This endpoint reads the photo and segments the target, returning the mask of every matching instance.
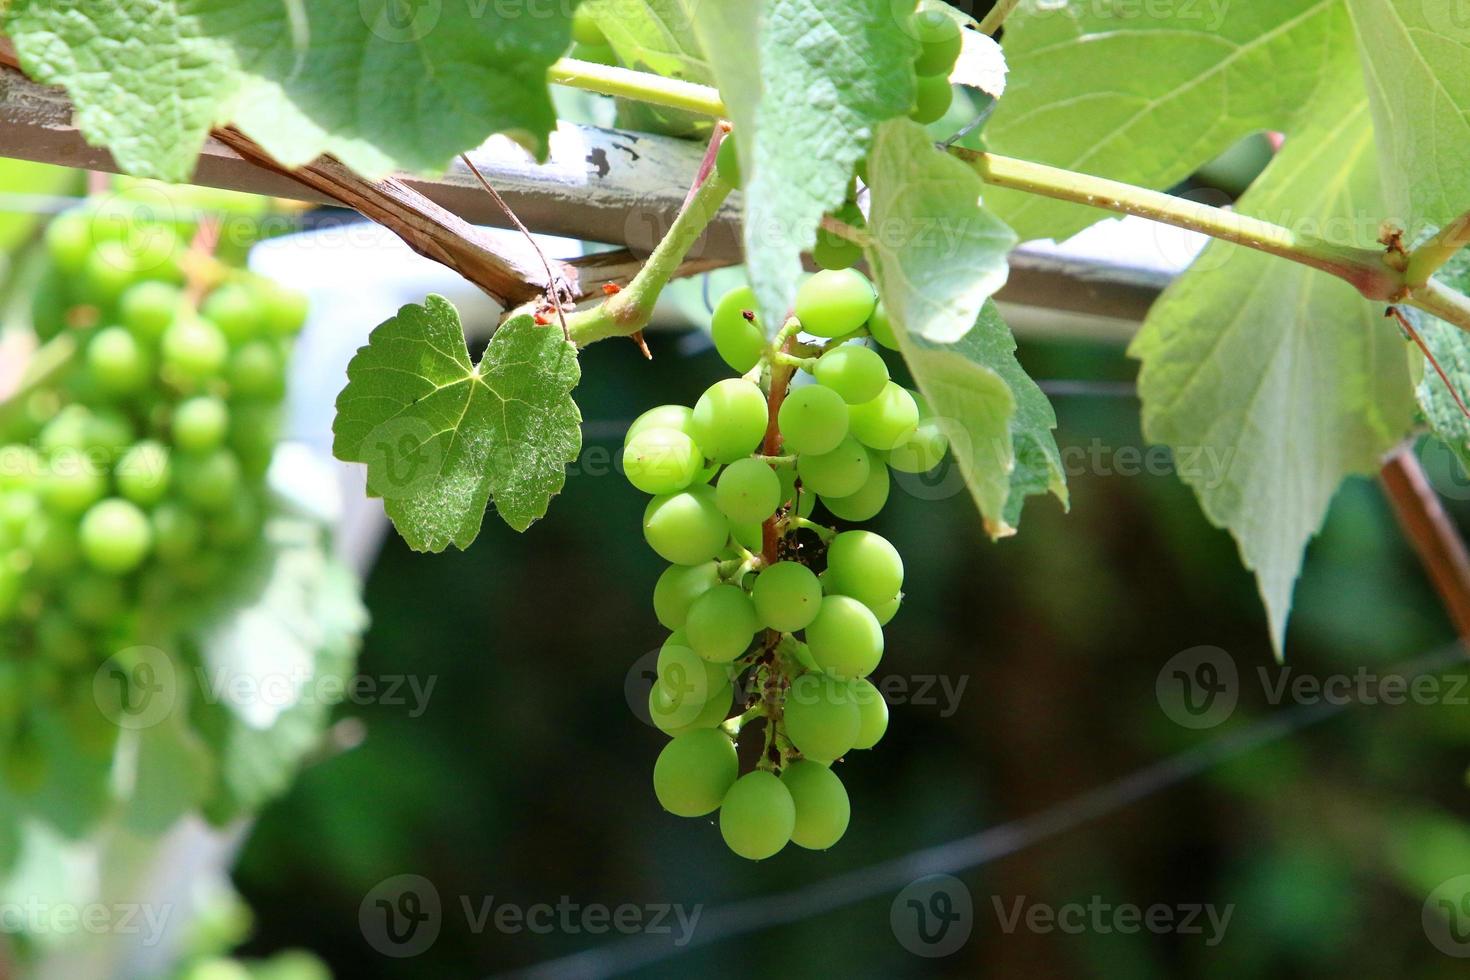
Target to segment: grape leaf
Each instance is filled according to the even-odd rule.
[[[1337,76],[1335,52],[1351,51],[1351,26],[1340,0],[1275,0],[1269,3],[1169,3],[1144,11],[1133,0],[1110,0],[1062,5],[1046,0],[1028,0],[1007,22],[1004,44],[1010,67],[1009,89],[986,128],[988,146],[996,152],[1156,188],[1174,185],[1244,136],[1261,129],[1290,129],[1315,91]],[[1060,240],[1102,218],[1102,212],[1018,192],[996,190],[989,205],[1026,239],[1045,237]]]
[[[1416,399],[1434,435],[1439,438],[1456,458],[1464,473],[1470,474],[1470,423],[1455,398],[1456,393],[1463,400],[1470,400],[1470,334],[1431,315],[1410,307],[1402,307],[1402,311],[1411,321],[1454,387],[1453,393],[1434,370],[1426,364],[1415,390]],[[1461,250],[1435,276],[1461,292],[1470,291],[1470,252]]]
[[[498,329],[479,364],[471,364],[456,309],[440,296],[429,296],[424,306],[408,305],[376,328],[348,365],[348,383],[337,399],[334,453],[340,460],[367,463],[367,493],[384,498],[387,514],[412,548],[440,552],[451,543],[464,550],[477,536],[489,500],[509,526],[522,531],[545,514],[550,500],[565,483],[565,465],[580,453],[580,414],[569,394],[581,378],[575,349],[556,326],[538,326],[529,315],[517,315]]]
[[[1066,504],[1067,496],[1060,456],[1051,433],[1057,423],[1047,400],[1014,359],[1015,343],[989,297],[1006,280],[1005,256],[1015,240],[1009,229],[981,207],[982,180],[968,165],[936,150],[921,127],[905,119],[882,124],[867,165],[872,188],[870,226],[875,234],[866,254],[907,364],[935,414],[950,421],[946,427],[954,454],[991,535],[1012,533],[1025,495],[1050,489]]]
[[[343,696],[354,669],[358,640],[368,621],[354,576],[329,553],[325,530],[316,522],[281,515],[268,522],[259,548],[243,565],[234,587],[219,597],[190,632],[199,657],[197,726],[217,755],[218,779],[206,808],[212,819],[220,822],[253,810],[286,790],[305,756],[319,748],[332,705]]]
[[[1405,228],[1417,231],[1428,225],[1443,225],[1470,207],[1470,173],[1464,165],[1465,147],[1470,144],[1470,77],[1464,69],[1470,38],[1470,21],[1458,4],[1431,0],[1349,0],[1348,5],[1355,23],[1375,125],[1389,213]]]
[[[889,0],[768,0],[760,11],[737,12],[718,8],[757,7],[714,0],[682,0],[709,55],[719,87],[741,134],[740,150],[746,181],[744,228],[747,264],[765,324],[782,323],[793,301],[801,270],[800,254],[814,246],[820,218],[843,202],[855,165],[867,152],[879,122],[907,113],[914,98],[915,80],[912,63],[919,46],[901,21],[909,13]],[[752,70],[750,53],[737,35],[719,32],[735,24],[758,27],[757,74]]]
[[[171,714],[160,723],[140,729],[120,731],[119,759],[127,762],[115,764],[115,784],[126,778],[127,785],[119,789],[126,802],[122,821],[132,833],[149,836],[161,835],[180,818],[198,807],[208,795],[216,772],[214,758],[208,746],[188,724],[182,710]],[[127,777],[118,777],[117,772],[125,772]]]
[[[1194,489],[1208,518],[1234,535],[1246,566],[1255,572],[1269,618],[1271,637],[1279,656],[1303,550],[1322,522],[1331,499],[1344,476],[1376,472],[1381,456],[1407,431],[1413,406],[1403,338],[1381,309],[1335,277],[1216,241],[1155,305],[1130,350],[1142,363],[1139,379],[1145,436],[1173,447],[1182,478]],[[1367,247],[1376,228],[1361,228],[1360,216],[1382,214],[1369,112],[1354,72],[1341,79],[1338,92],[1317,102],[1312,124],[1295,135],[1240,204],[1242,212],[1260,216],[1287,214],[1343,243]]]
[[[1008,273],[1007,255],[1017,240],[1010,228],[980,205],[982,196],[991,192],[971,166],[936,150],[923,127],[907,119],[891,121],[880,126],[868,166],[872,203],[868,226],[873,239],[869,258],[882,266],[882,296],[900,292],[904,298],[904,324],[908,333],[938,343],[952,343],[970,330],[985,301],[1005,284]]]
[[[690,19],[678,0],[585,0],[584,6],[591,14],[621,62],[629,67],[702,84],[711,84],[714,77],[702,50]]]
[[[25,71],[39,81],[64,86],[76,105],[78,126],[90,141],[108,148],[126,172],[178,181],[187,179],[210,127],[233,121],[281,162],[294,167],[328,152],[370,178],[396,168],[435,171],[497,131],[517,133],[541,149],[555,120],[544,73],[569,44],[569,5],[551,4],[538,13],[470,0],[444,0],[400,7],[397,0],[363,0],[340,7],[261,0],[131,0],[119,3],[56,4],[43,0],[14,0],[3,21]]]

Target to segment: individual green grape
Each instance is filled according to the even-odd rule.
[[[873,608],[874,614],[881,626],[886,626],[894,617],[902,606],[902,594],[895,596],[886,603]]]
[[[75,618],[90,625],[102,626],[122,615],[128,606],[127,596],[121,581],[116,577],[93,571],[87,571],[77,576],[66,585],[66,599],[67,607]]]
[[[888,706],[880,691],[867,679],[861,679],[854,682],[850,689],[852,700],[857,704],[859,712],[859,730],[857,738],[853,745],[853,749],[869,749],[879,741],[886,731],[889,718]]]
[[[814,375],[820,384],[835,391],[848,406],[867,402],[881,395],[889,378],[888,368],[881,355],[862,344],[849,343],[840,345],[825,352],[815,364]]]
[[[574,44],[570,52],[570,57],[575,59],[613,67],[620,67],[615,52],[611,45],[592,45]]]
[[[816,576],[805,566],[795,561],[780,561],[770,566],[758,575],[752,588],[752,597],[758,617],[764,626],[778,631],[792,633],[806,628],[816,616],[823,602],[821,585]]]
[[[867,323],[867,327],[870,335],[879,345],[887,349],[897,351],[899,347],[891,321],[881,301],[876,306]]]
[[[87,431],[93,415],[84,406],[73,404],[63,409],[46,423],[40,434],[39,443],[42,452],[53,455],[61,451],[73,451],[87,447]]]
[[[846,497],[822,497],[822,502],[829,512],[841,520],[858,523],[870,520],[882,511],[888,499],[890,491],[890,479],[888,468],[877,454],[870,452],[869,477],[858,491]]]
[[[753,458],[746,458],[734,462],[724,469],[716,482],[716,499],[720,508],[732,522],[742,524],[761,523],[773,515],[780,503],[781,483],[775,471],[769,464]]]
[[[672,428],[692,436],[692,422],[693,410],[686,406],[669,404],[649,409],[636,418],[627,431],[624,442],[625,446],[640,433],[652,428]]]
[[[662,686],[667,696],[676,699],[692,699],[703,705],[715,694],[731,686],[734,670],[727,664],[717,664],[701,658],[689,644],[687,636],[683,630],[675,630],[660,648],[656,666],[658,684]],[[728,708],[728,698],[724,707]]]
[[[83,428],[83,448],[96,459],[100,456],[115,457],[125,451],[137,439],[133,424],[124,414],[110,410],[102,410],[89,415]]]
[[[918,408],[910,392],[890,380],[879,396],[870,401],[850,407],[850,425],[853,436],[865,445],[878,450],[890,450],[906,442],[916,431],[919,419]]]
[[[727,183],[739,189],[744,186],[743,176],[736,139],[733,134],[727,134],[720,146],[716,158],[716,166],[720,177]]]
[[[813,261],[823,270],[834,271],[848,269],[855,265],[862,257],[862,249],[858,244],[831,232],[819,231],[817,239],[811,251]]]
[[[124,243],[108,241],[99,244],[86,259],[80,277],[80,289],[87,300],[100,306],[112,306],[127,289],[139,281],[143,276],[138,259]]]
[[[25,491],[34,488],[38,483],[45,469],[40,454],[29,445],[0,445],[0,493],[8,491]]]
[[[107,480],[105,472],[83,453],[61,453],[52,462],[41,485],[41,499],[46,508],[56,514],[74,517],[84,512],[107,493]]]
[[[915,430],[904,442],[889,452],[887,459],[889,466],[901,472],[917,474],[930,471],[942,461],[948,449],[948,440],[945,434],[943,422],[934,416],[927,400],[917,392],[911,392],[919,411],[919,421]]]
[[[68,275],[73,276],[81,273],[92,251],[93,239],[90,219],[80,213],[72,212],[60,215],[50,222],[45,233],[45,243],[48,255],[52,262]]]
[[[921,44],[921,52],[914,62],[915,71],[920,75],[948,75],[959,57],[963,46],[963,38],[960,26],[954,19],[936,6],[926,6],[919,9],[914,15],[912,23],[914,35]]]
[[[593,10],[583,4],[574,11],[571,29],[572,36],[574,43],[597,46],[608,44],[608,40],[598,24]]]
[[[166,447],[152,439],[135,444],[127,450],[118,463],[114,476],[119,491],[123,497],[142,507],[150,507],[159,502],[168,490],[171,479],[170,455]]]
[[[261,315],[268,334],[279,339],[288,339],[296,336],[305,325],[309,312],[309,300],[303,293],[268,282],[260,282],[257,297],[261,305]]]
[[[780,778],[790,794],[794,805],[795,817],[791,841],[801,847],[813,850],[825,850],[836,844],[844,835],[850,820],[850,803],[848,795],[840,779],[829,767],[813,761],[797,760],[787,765]]]
[[[656,617],[660,624],[672,631],[682,627],[686,621],[690,605],[700,596],[719,584],[718,566],[712,561],[693,565],[671,565],[660,575],[653,592],[653,604]]]
[[[651,720],[658,729],[672,736],[699,729],[710,729],[720,725],[728,715],[733,696],[733,687],[729,682],[700,699],[672,691],[655,682],[650,691],[648,708]]]
[[[203,456],[185,456],[176,460],[174,468],[179,495],[196,510],[211,514],[223,512],[229,505],[239,486],[241,476],[239,460],[228,449],[218,449]]]
[[[699,446],[685,432],[668,428],[648,428],[638,434],[625,447],[622,460],[624,473],[631,484],[641,491],[655,495],[673,493],[689,486],[704,466],[704,457]]]
[[[132,258],[134,281],[145,278],[149,279],[182,283],[184,278],[179,260],[185,249],[184,244],[174,229],[155,223],[133,225],[126,231],[126,246]]]
[[[697,484],[676,493],[655,497],[646,507],[643,519],[643,532],[648,543],[659,556],[672,564],[697,565],[712,559],[724,548],[729,535],[729,522],[716,503],[714,489],[702,484]]]
[[[748,286],[739,286],[727,292],[716,305],[711,321],[711,336],[717,351],[726,364],[742,375],[759,363],[767,347],[767,338],[755,318],[757,303],[753,290]]]
[[[275,445],[281,430],[280,409],[277,405],[255,402],[235,404],[231,409],[232,423],[230,427],[229,446],[237,455],[243,472],[253,477],[259,477],[265,473],[271,460]]]
[[[901,591],[904,572],[902,559],[892,544],[878,534],[863,529],[838,533],[829,547],[827,572],[831,591],[855,598],[874,610],[887,606]]]
[[[754,452],[764,437],[768,421],[768,409],[765,396],[755,384],[738,378],[728,378],[714,384],[702,394],[694,408],[691,421],[692,435],[706,457],[721,463],[729,463]]]
[[[32,557],[33,569],[45,576],[59,576],[72,570],[81,559],[81,554],[76,523],[70,519],[42,512],[25,528],[24,543]]]
[[[858,492],[868,480],[871,465],[868,450],[849,434],[832,452],[819,455],[801,455],[798,460],[798,473],[804,487],[825,497],[844,497]]]
[[[191,453],[207,453],[223,445],[229,426],[229,411],[223,401],[211,396],[197,396],[181,402],[174,411],[171,428],[174,444],[183,451]]]
[[[852,332],[863,326],[873,312],[877,298],[871,282],[860,272],[854,269],[820,271],[805,281],[798,290],[795,303],[795,314],[805,332],[818,337],[838,337]]]
[[[805,629],[805,641],[813,658],[822,670],[833,677],[851,679],[866,677],[878,666],[884,647],[882,628],[868,607],[856,599],[841,594],[822,598],[818,614]]]
[[[216,515],[209,528],[210,538],[214,543],[230,548],[242,547],[255,539],[262,525],[260,507],[253,495],[237,494],[220,513]]]
[[[121,574],[137,568],[147,556],[152,546],[152,530],[147,516],[134,503],[118,498],[110,498],[95,504],[84,516],[79,527],[79,538],[83,556],[93,568],[106,573]]]
[[[919,75],[917,79],[915,103],[909,112],[909,118],[922,125],[927,125],[942,119],[951,107],[953,99],[953,89],[946,74]]]
[[[779,778],[769,771],[755,770],[741,777],[730,787],[721,804],[719,821],[722,838],[735,855],[751,860],[762,860],[777,853],[790,841],[796,818],[795,808],[791,794]]]
[[[226,362],[229,351],[228,343],[217,327],[204,320],[186,316],[176,321],[163,335],[161,344],[164,367],[181,380],[192,382],[201,381],[220,373]]]
[[[152,511],[151,517],[156,553],[161,560],[172,563],[180,563],[192,558],[197,552],[204,536],[203,524],[197,516],[185,507],[175,502],[165,501]]]
[[[91,378],[100,391],[110,395],[133,394],[146,386],[151,376],[151,367],[148,355],[134,335],[123,327],[107,327],[97,332],[88,343],[86,350],[86,362]]]
[[[731,538],[742,547],[752,552],[760,552],[763,548],[764,533],[762,523],[758,522],[748,523],[731,523]]]
[[[860,721],[859,709],[844,682],[820,673],[806,673],[795,678],[787,691],[783,711],[784,728],[788,737],[802,755],[813,760],[828,762],[838,759],[851,749],[857,740]]]
[[[227,376],[233,397],[280,400],[286,389],[286,376],[282,355],[273,341],[255,340],[244,344],[230,354],[227,365]]]
[[[728,663],[736,659],[748,649],[760,623],[752,600],[742,589],[733,585],[719,585],[700,596],[690,607],[684,630],[690,645],[701,657],[715,663]]]
[[[838,393],[820,383],[793,388],[784,399],[778,414],[778,424],[786,450],[792,453],[817,456],[836,450],[848,433],[848,407]]]
[[[261,325],[261,310],[256,290],[242,282],[227,282],[214,289],[205,299],[200,308],[200,314],[216,326],[229,343],[239,345],[253,338]]]
[[[147,344],[156,344],[178,318],[183,300],[182,292],[178,287],[168,283],[150,280],[132,286],[122,296],[119,302],[119,320],[138,340]]]
[[[678,816],[696,817],[711,813],[720,806],[727,792],[736,781],[739,765],[735,748],[729,737],[717,729],[700,729],[676,736],[660,752],[653,769],[653,785],[657,799],[664,809]]]

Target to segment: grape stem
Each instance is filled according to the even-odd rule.
[[[1272,254],[1340,277],[1372,301],[1415,306],[1470,332],[1470,299],[1428,277],[1470,239],[1470,215],[1458,219],[1403,263],[1401,253],[1339,245],[1265,221],[1136,186],[1037,163],[951,145],[946,151],[971,165],[986,183],[1123,214],[1136,215]],[[722,118],[729,114],[716,89],[642,72],[565,59],[552,65],[552,82]],[[982,29],[997,30],[1016,5],[1012,0],[1001,0],[980,24]],[[589,341],[633,331],[602,322],[587,327]]]
[[[779,455],[753,454],[752,458],[770,465],[776,468],[783,468],[795,466],[798,458],[795,454]]]
[[[1019,5],[1020,0],[996,0],[995,4],[980,22],[978,29],[982,33],[993,37],[1002,27],[1006,19]]]
[[[837,534],[836,530],[805,518],[795,515],[785,518],[785,523],[792,528],[811,530],[819,536],[823,542],[830,542]]]
[[[611,337],[632,335],[647,326],[661,291],[673,277],[734,187],[714,169],[700,185],[628,286],[590,309],[574,312],[567,317],[568,338],[579,347]]]
[[[772,363],[812,372],[816,366],[816,357],[798,357],[778,350],[771,355]]]

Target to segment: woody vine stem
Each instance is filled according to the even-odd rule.
[[[1112,180],[995,154],[950,147],[947,152],[970,165],[986,183],[1123,214],[1140,216],[1274,255],[1342,278],[1370,300],[1416,307],[1470,333],[1470,299],[1432,277],[1470,238],[1470,213],[1455,221],[1413,252],[1344,246],[1259,219]],[[713,174],[702,185],[672,227],[630,289],[571,319],[572,340],[581,345],[608,337],[632,334],[646,325],[654,299],[732,188]],[[716,89],[642,72],[561,58],[548,73],[552,82],[722,118],[729,116]],[[855,232],[835,223],[824,224],[829,230],[855,239]]]

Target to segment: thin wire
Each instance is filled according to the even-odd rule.
[[[552,272],[549,261],[530,231],[521,221],[494,187],[490,184],[467,154],[461,154],[460,158],[482,186],[490,195],[506,216],[525,237],[542,262],[547,278],[547,294],[558,316],[564,336],[570,342],[568,324],[562,307],[557,278]]]
[[[973,870],[1085,823],[1117,811],[1257,748],[1314,726],[1360,704],[1349,698],[1300,705],[1282,710],[1028,816],[953,841],[920,850],[775,895],[754,897],[719,906],[700,915],[699,926],[677,947],[670,937],[644,934],[555,959],[506,976],[542,980],[591,980],[613,976],[667,959],[690,949],[817,916],[896,890],[925,875]],[[1464,649],[1455,642],[1385,670],[1384,674],[1414,678],[1462,661]]]
[[[1085,397],[1134,398],[1138,397],[1136,385],[1132,382],[1116,381],[1061,380],[1038,380],[1037,385],[1046,395],[1054,397]]]

